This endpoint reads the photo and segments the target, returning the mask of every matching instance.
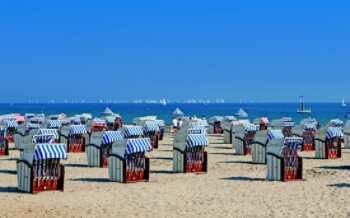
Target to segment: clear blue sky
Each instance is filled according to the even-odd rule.
[[[42,101],[86,98],[86,100],[111,99],[123,101],[146,98],[151,99],[165,97],[175,100],[183,100],[193,98],[224,98],[228,101],[237,101],[241,99],[260,101],[297,101],[300,94],[304,94],[309,101],[340,101],[343,96],[350,102],[350,1],[267,1],[202,1],[94,1],[90,0],[78,1],[29,1],[1,0],[0,5],[0,50],[1,90],[0,101],[27,101],[29,98]]]

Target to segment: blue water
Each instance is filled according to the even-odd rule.
[[[95,116],[100,116],[100,114],[108,105],[115,113],[119,113],[127,123],[131,122],[134,117],[149,115],[157,115],[160,119],[164,119],[169,124],[171,120],[171,114],[178,106],[187,115],[195,115],[198,117],[209,117],[215,115],[233,115],[241,107],[249,113],[249,118],[252,119],[263,116],[267,116],[271,119],[276,119],[285,116],[291,117],[297,122],[306,117],[296,113],[298,105],[297,103],[260,103],[238,104],[231,103],[223,104],[171,104],[164,106],[157,104],[130,104],[126,103],[114,104],[90,104],[85,103],[85,104],[6,104],[0,104],[0,114],[11,113],[39,113],[52,114],[65,113],[70,116],[76,114],[85,113],[91,113]],[[350,108],[342,108],[338,103],[310,103],[305,107],[313,109],[311,116],[317,118],[322,124],[334,118],[338,118],[345,120],[346,115],[350,112]],[[308,118],[310,115],[306,115]]]

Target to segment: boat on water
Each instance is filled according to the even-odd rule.
[[[341,106],[343,107],[347,107],[347,104],[345,103],[345,99],[342,99],[342,103]]]
[[[236,117],[241,118],[247,118],[248,117],[248,113],[241,108],[239,110],[235,115]]]
[[[297,108],[297,113],[302,114],[307,114],[312,112],[311,109],[306,109],[305,106],[304,101],[304,97],[302,96],[300,96],[300,106],[298,110]]]

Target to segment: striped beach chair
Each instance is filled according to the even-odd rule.
[[[207,154],[205,148],[209,145],[207,134],[202,132],[192,132],[195,131],[203,131],[203,129],[194,129],[189,126],[190,125],[186,125],[179,130],[176,134],[173,147],[173,171],[176,173],[204,173],[208,171]]]
[[[124,183],[131,183],[136,182],[149,181],[150,162],[148,157],[146,156],[146,152],[152,151],[151,142],[149,138],[131,138],[120,141],[116,141],[112,146],[112,151],[108,159],[108,168],[110,180],[112,181]]]
[[[223,130],[221,126],[221,124],[224,118],[221,116],[214,116],[209,119],[209,133],[212,134],[223,134]]]
[[[143,126],[143,128],[144,136],[149,137],[151,141],[152,147],[154,149],[158,149],[159,145],[160,132],[159,123],[156,121],[146,121]]]
[[[251,147],[253,140],[254,142],[255,135],[259,130],[259,126],[251,123],[245,123],[241,125],[236,127],[235,132],[235,136],[233,144],[233,147],[235,150],[236,155],[250,155],[252,151],[252,147]]]
[[[316,122],[314,123],[308,122],[303,124],[303,129],[302,136],[303,140],[302,151],[314,151],[315,149],[315,138],[317,130],[317,124]]]
[[[296,180],[301,180],[303,176],[302,174],[303,168],[302,158],[297,154],[301,149],[302,144],[303,140],[302,138],[293,136],[294,137],[286,137],[282,139],[272,139],[270,143],[267,147],[267,180],[272,181],[281,181],[286,182]]]
[[[47,124],[47,128],[49,129],[53,129],[60,130],[62,128],[62,124],[61,120],[48,120]]]
[[[160,130],[159,137],[159,141],[162,141],[164,137],[165,131],[165,126],[166,128],[165,122],[166,121],[157,119],[156,121],[158,124]]]
[[[234,116],[225,116],[222,122],[223,131],[224,137],[224,144],[232,144],[234,136],[232,135],[234,134],[233,129],[235,124],[237,120]]]
[[[344,136],[342,128],[338,127],[329,127],[323,129],[317,133],[315,140],[316,153],[315,154],[316,158],[321,159],[334,159],[341,158],[342,155],[341,150],[341,146]]]
[[[2,120],[1,125],[2,130],[1,131],[1,135],[3,135],[4,136],[0,136],[0,141],[4,140],[4,144],[0,150],[0,155],[6,156],[9,155],[9,149],[15,149],[16,145],[15,144],[15,134],[17,130],[18,126],[17,122],[14,120]]]
[[[88,166],[90,167],[94,167],[107,168],[108,166],[108,158],[111,152],[112,148],[112,146],[114,143],[123,141],[123,137],[120,131],[106,131],[104,132],[96,132],[91,134],[89,142],[86,146],[87,154]]]
[[[59,161],[67,158],[66,149],[64,144],[52,144],[48,143],[46,144],[37,144],[26,148],[23,155],[20,160],[17,161],[17,172],[18,190],[22,192],[33,193],[37,193],[47,191],[64,191],[64,167]]]
[[[271,129],[269,130],[265,130],[257,132],[251,146],[252,148],[252,162],[258,164],[266,164],[267,158],[267,146],[274,140],[278,139],[282,139],[285,137],[284,136],[281,130],[275,129]]]
[[[103,132],[107,130],[107,124],[105,120],[101,119],[96,119],[92,120],[92,121],[90,125],[90,132],[93,133],[99,132]]]
[[[66,139],[67,148],[67,152],[72,153],[84,153],[85,151],[85,147],[88,142],[88,132],[85,126],[86,125],[71,125],[69,129],[68,136],[62,135],[61,136],[61,137]]]

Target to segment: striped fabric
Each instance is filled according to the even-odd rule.
[[[153,121],[146,121],[143,127],[143,129],[145,133],[154,132],[159,132],[160,130],[158,123],[159,122]]]
[[[117,141],[122,141],[123,139],[123,137],[120,131],[108,131],[104,132],[102,139],[102,143],[103,145],[110,144],[111,144]]]
[[[255,132],[259,131],[260,127],[257,125],[249,123],[245,123],[244,125],[243,123],[243,127],[246,132]]]
[[[6,127],[7,128],[16,128],[18,125],[16,121],[14,120],[3,120],[2,123],[2,125]]]
[[[303,126],[303,130],[306,131],[316,131],[317,129],[317,124],[315,123],[304,123]]]
[[[53,128],[56,129],[56,128],[58,129],[62,127],[62,124],[60,120],[49,120],[48,123],[47,128],[51,128],[49,129]]]
[[[65,146],[64,144],[38,144],[35,146],[34,153],[34,160],[38,160],[57,159],[67,159],[67,155],[66,151]]]
[[[165,127],[165,121],[163,120],[156,120],[157,123],[160,128]]]
[[[283,147],[288,148],[294,151],[300,151],[302,147],[303,142],[303,138],[297,137],[286,137],[284,141],[284,143]]]
[[[197,128],[190,128],[187,130],[187,134],[202,134],[206,135],[207,133],[205,129],[201,127]]]
[[[143,136],[144,132],[143,134],[143,128],[140,126],[125,126],[124,129],[125,132],[124,137],[129,138],[127,137],[139,136]]]
[[[69,130],[69,135],[76,135],[87,134],[87,130],[85,126],[83,125],[72,125]]]
[[[53,142],[54,136],[55,135],[34,135],[33,138],[33,143],[36,144],[51,143]]]
[[[207,136],[203,134],[190,134],[187,136],[186,143],[187,148],[191,148],[201,146],[208,146],[209,143],[208,140]]]
[[[149,138],[140,138],[136,139],[129,139],[127,140],[126,149],[126,154],[128,155],[136,153],[140,153],[147,152],[152,150],[151,142]]]
[[[343,138],[344,135],[342,129],[338,127],[332,127],[328,128],[326,135],[327,140],[328,139],[339,138]]]
[[[39,129],[37,133],[37,135],[53,135],[54,139],[58,140],[59,138],[59,134],[57,130],[55,129]]]
[[[284,122],[293,122],[293,119],[290,117],[283,117],[282,120]]]
[[[283,139],[284,137],[284,136],[281,130],[269,130],[268,135],[268,140],[270,141],[274,139]]]
[[[333,127],[343,127],[344,123],[342,120],[338,119],[334,119],[330,121],[330,125]]]
[[[294,126],[294,122],[292,121],[282,120],[282,126],[285,127],[293,127]]]
[[[35,129],[39,129],[40,128],[40,124],[34,123],[27,123],[26,125],[26,129],[31,130]]]

